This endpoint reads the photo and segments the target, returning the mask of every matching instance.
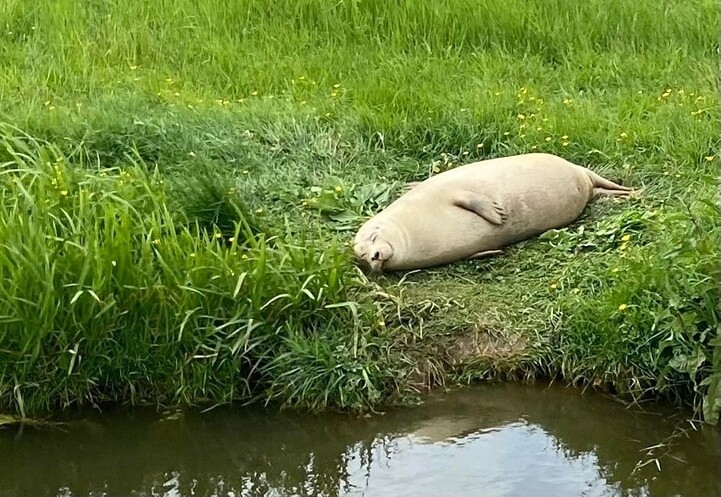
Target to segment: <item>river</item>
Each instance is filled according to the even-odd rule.
[[[392,410],[365,418],[331,413],[311,415],[258,407],[219,408],[203,413],[196,410],[114,409],[99,413],[92,411],[71,414],[59,428],[9,427],[0,430],[0,497],[89,496],[179,496],[372,496],[591,497],[641,496],[721,497],[720,429],[687,422],[687,415],[654,404],[630,409],[604,396],[554,385],[483,384],[430,396],[423,406]]]

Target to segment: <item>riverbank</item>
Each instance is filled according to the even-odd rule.
[[[99,8],[60,5],[43,12],[14,1],[0,7],[7,24],[0,36],[4,53],[0,84],[1,238],[0,263],[0,410],[23,414],[90,403],[220,404],[232,401],[276,401],[307,408],[369,408],[412,401],[425,386],[493,378],[524,379],[548,375],[638,398],[659,397],[692,407],[715,423],[719,404],[718,259],[718,117],[717,42],[707,24],[719,25],[713,4],[603,3],[509,5],[505,2],[388,6],[373,2],[326,7],[317,2],[222,5],[208,1],[177,3],[170,11],[136,2]],[[508,249],[502,257],[369,280],[353,264],[348,244],[360,222],[398,196],[403,183],[470,161],[532,151],[555,153],[645,192],[635,199],[594,201],[575,225]]]

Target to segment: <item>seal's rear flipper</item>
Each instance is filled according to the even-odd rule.
[[[502,250],[487,250],[489,251],[484,251],[478,252],[468,257],[469,260],[473,260],[487,257],[500,254],[502,253]]]
[[[496,225],[501,225],[507,220],[507,215],[503,206],[490,198],[482,194],[469,191],[464,191],[459,193],[454,203],[457,206],[475,213],[489,222]]]
[[[632,189],[609,180],[603,177],[587,168],[583,168],[591,180],[594,188],[595,189],[621,191],[632,191]]]
[[[634,193],[630,190],[624,190],[610,189],[595,187],[593,190],[593,197],[604,196],[628,196]]]

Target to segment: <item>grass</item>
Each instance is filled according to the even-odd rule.
[[[11,0],[0,5],[0,210],[0,321],[0,409],[17,414],[103,402],[213,404],[234,401],[275,401],[308,408],[370,408],[413,400],[420,386],[494,378],[528,379],[544,375],[605,389],[634,400],[661,396],[716,424],[721,404],[721,362],[718,301],[719,209],[716,199],[719,160],[718,13],[713,2],[530,1],[450,2],[234,2],[107,2],[94,5],[58,0],[41,9],[31,3]],[[402,184],[474,160],[533,151],[552,152],[645,191],[638,199],[595,201],[576,224],[508,249],[502,257],[369,280],[353,264],[347,244],[362,221],[397,197]]]

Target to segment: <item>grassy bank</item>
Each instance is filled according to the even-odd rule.
[[[637,398],[660,397],[690,407],[715,422],[721,402],[718,288],[718,13],[713,2],[592,1],[472,2],[291,2],[108,2],[94,6],[58,0],[43,8],[13,0],[0,6],[0,211],[0,410],[23,413],[105,401],[212,404],[237,400],[274,400],[307,407],[368,407],[410,400],[421,386],[489,378],[558,377]],[[628,185],[646,188],[638,199],[595,201],[575,225],[506,250],[502,257],[368,280],[353,264],[347,244],[362,221],[398,196],[402,184],[468,161],[532,151],[553,152]]]

